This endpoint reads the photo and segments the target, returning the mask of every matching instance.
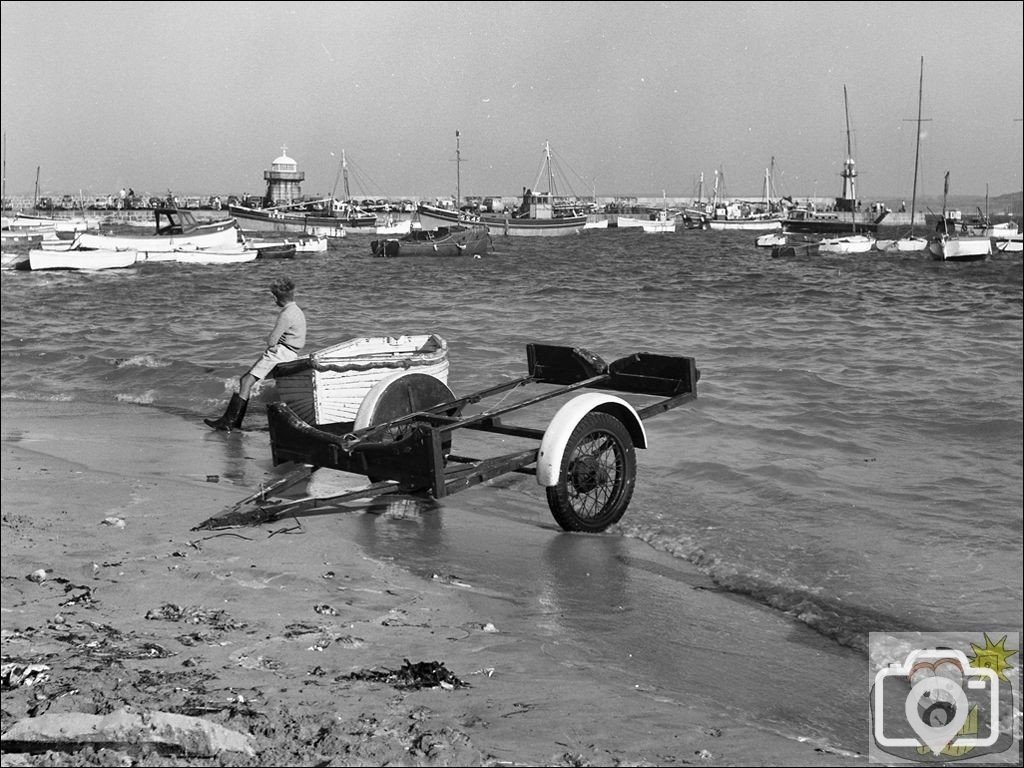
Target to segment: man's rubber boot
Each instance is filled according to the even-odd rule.
[[[212,428],[221,431],[229,431],[234,428],[239,428],[243,419],[247,405],[247,400],[242,400],[237,393],[233,393],[225,412],[219,419],[204,419],[205,423]]]
[[[244,400],[240,398],[238,400],[237,412],[233,419],[229,425],[230,429],[241,429],[243,420],[247,411],[248,400]]]

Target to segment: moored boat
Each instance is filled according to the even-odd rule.
[[[663,208],[652,210],[646,218],[624,216],[618,215],[617,220],[617,227],[632,228],[636,227],[641,228],[646,233],[664,233],[676,231],[676,218],[668,209],[667,199],[663,190]]]
[[[373,216],[368,224],[341,216],[335,216],[323,213],[311,214],[299,211],[277,209],[257,209],[232,205],[227,208],[230,215],[240,222],[245,228],[260,232],[307,234],[337,238],[346,237],[348,228],[371,232],[377,217]]]
[[[969,236],[952,236],[943,234],[930,242],[928,248],[933,257],[940,260],[954,260],[958,261],[983,260],[992,254],[992,241],[989,237]]]
[[[1019,230],[1012,234],[1006,234],[991,238],[993,250],[1002,253],[1021,253],[1024,249],[1024,236]]]
[[[33,271],[42,270],[99,270],[125,268],[133,266],[138,262],[139,254],[135,249],[78,249],[58,251],[38,249],[31,249],[28,254],[28,268]]]
[[[586,225],[588,217],[586,213],[581,212],[572,199],[557,192],[554,169],[549,144],[545,143],[545,150],[541,171],[537,179],[546,178],[546,191],[535,191],[525,187],[520,204],[514,211],[501,214],[480,214],[480,222],[486,225],[491,235],[522,236],[562,236],[579,234]]]
[[[773,191],[772,171],[766,168],[763,186],[763,199],[757,203],[738,201],[725,201],[724,196],[724,175],[721,170],[717,170],[712,202],[709,207],[710,213],[703,217],[703,226],[707,229],[718,231],[774,231],[783,229],[783,216],[777,201],[772,201]],[[775,164],[772,158],[772,170]]]
[[[758,236],[755,240],[755,246],[768,248],[787,244],[787,234],[782,231],[771,231]]]
[[[937,237],[930,242],[928,247],[929,251],[935,259],[947,261],[969,261],[984,260],[992,254],[992,241],[990,237],[982,235],[957,234],[954,230],[950,231],[946,205],[949,188],[949,173],[947,169],[944,179],[944,187],[942,211],[942,221],[938,224],[939,231]]]
[[[783,226],[783,219],[781,215],[763,214],[742,215],[738,206],[729,206],[724,209],[725,215],[721,218],[711,218],[706,221],[706,228],[715,231],[762,231],[781,230]],[[734,209],[738,212],[732,217],[728,212]]]
[[[852,234],[820,239],[818,246],[819,252],[838,254],[866,253],[874,248],[875,238],[869,235],[861,234]]]
[[[243,233],[245,246],[262,251],[263,249],[278,246],[291,247],[283,249],[280,253],[290,256],[301,254],[318,253],[326,252],[328,248],[328,237],[323,235],[303,235],[285,236],[278,238],[265,238]],[[261,252],[261,258],[266,257]]]
[[[632,217],[618,216],[617,225],[620,228],[637,228],[641,229],[646,233],[653,233],[676,232],[676,222],[674,218],[670,218],[662,214],[656,214],[656,218],[641,219]]]
[[[271,242],[259,243],[247,242],[247,246],[257,251],[257,258],[264,259],[294,258],[296,254],[296,247],[294,243],[278,242]]]
[[[231,247],[217,248],[180,248],[170,252],[140,252],[139,261],[168,261],[187,264],[214,265],[227,265],[252,262],[258,258],[259,252],[254,249],[247,248],[242,245],[236,245]]]
[[[774,248],[779,246],[794,245],[813,245],[817,246],[821,239],[819,236],[808,233],[798,233],[782,231],[780,232],[769,232],[758,236],[755,240],[755,246],[765,248]]]
[[[374,234],[386,236],[395,236],[408,234],[412,229],[412,220],[408,218],[400,219],[396,219],[389,214],[384,217],[382,221],[378,222],[374,228]]]
[[[145,235],[102,234],[89,232],[78,233],[70,245],[70,249],[135,250],[142,252],[169,252],[184,248],[191,249],[232,248],[240,243],[240,231],[234,218],[202,223],[198,222],[190,211],[173,208],[156,208],[154,212],[154,233]]]
[[[455,225],[433,229],[421,229],[413,230],[399,238],[389,238],[370,241],[372,255],[380,257],[439,256],[480,256],[486,254],[491,246],[491,237],[487,227],[482,225]]]

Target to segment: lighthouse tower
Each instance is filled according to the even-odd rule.
[[[273,161],[271,169],[264,171],[264,178],[267,184],[265,199],[266,205],[271,206],[286,205],[297,201],[301,196],[301,183],[304,179],[304,172],[298,171],[296,161],[287,155],[285,146],[282,146],[282,155]]]

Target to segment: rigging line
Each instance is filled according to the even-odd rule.
[[[581,175],[566,161],[565,164],[569,171],[571,171],[575,176],[581,183],[586,183],[588,179],[586,179]],[[553,154],[560,165],[563,161],[564,163],[562,156],[558,154],[553,152]],[[575,195],[575,192],[572,193]]]
[[[352,176],[362,195],[367,196],[374,195],[380,197],[388,197],[379,191],[384,188],[365,172],[357,163],[347,158],[346,160]],[[372,191],[377,189],[377,192]]]
[[[546,145],[543,159],[533,188],[535,192],[539,190],[542,179],[546,176],[548,181],[547,190],[552,197],[564,197],[568,196],[579,197],[562,168],[562,163],[560,157]],[[559,191],[558,186],[564,187],[568,191]]]

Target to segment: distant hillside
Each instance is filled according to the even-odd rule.
[[[1021,217],[1024,212],[1024,192],[1019,192],[989,197],[987,207],[989,214],[993,216],[1002,216]],[[966,215],[976,214],[979,208],[983,213],[986,209],[986,201],[984,195],[949,195],[946,205],[950,209],[959,209]],[[918,208],[923,210],[930,208],[937,213],[942,210],[942,196],[929,195],[918,200]],[[908,207],[911,201],[907,201]]]

